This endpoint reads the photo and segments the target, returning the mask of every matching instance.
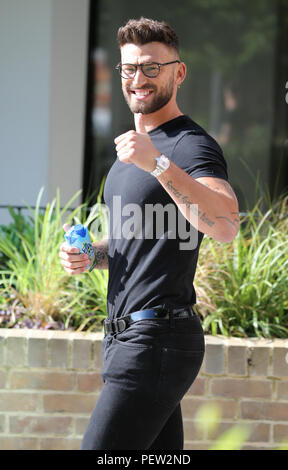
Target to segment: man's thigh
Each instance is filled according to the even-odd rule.
[[[82,450],[139,450],[148,449],[156,439],[165,425],[172,411],[155,402],[151,402],[143,394],[136,391],[130,391],[110,382],[105,382],[104,386],[100,394],[86,430],[81,447]]]

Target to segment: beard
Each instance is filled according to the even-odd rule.
[[[164,88],[157,94],[157,88],[154,84],[141,87],[141,89],[148,89],[153,90],[154,98],[151,102],[147,103],[139,101],[135,103],[131,97],[130,86],[131,85],[123,86],[123,93],[126,101],[132,113],[150,114],[155,112],[162,108],[169,102],[172,97],[174,89],[174,76],[172,75],[166,87]]]

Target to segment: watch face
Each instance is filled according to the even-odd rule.
[[[159,164],[163,169],[167,169],[169,167],[170,163],[169,159],[163,155],[162,154],[159,158]]]
[[[150,173],[155,176],[158,176],[167,169],[168,169],[170,165],[170,161],[166,156],[162,155],[161,156],[156,158],[156,166],[155,170]]]

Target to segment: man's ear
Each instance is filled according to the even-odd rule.
[[[178,70],[176,76],[176,80],[177,86],[180,86],[183,82],[185,79],[187,71],[187,69],[186,65],[182,62],[181,62],[178,67]]]

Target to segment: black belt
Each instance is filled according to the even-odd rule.
[[[187,318],[193,316],[197,314],[193,309],[193,307],[188,306],[184,308],[172,309],[171,310],[164,307],[147,309],[138,311],[132,313],[117,319],[112,320],[104,319],[103,323],[105,336],[108,333],[121,333],[131,324],[141,320],[150,319],[156,319]]]

